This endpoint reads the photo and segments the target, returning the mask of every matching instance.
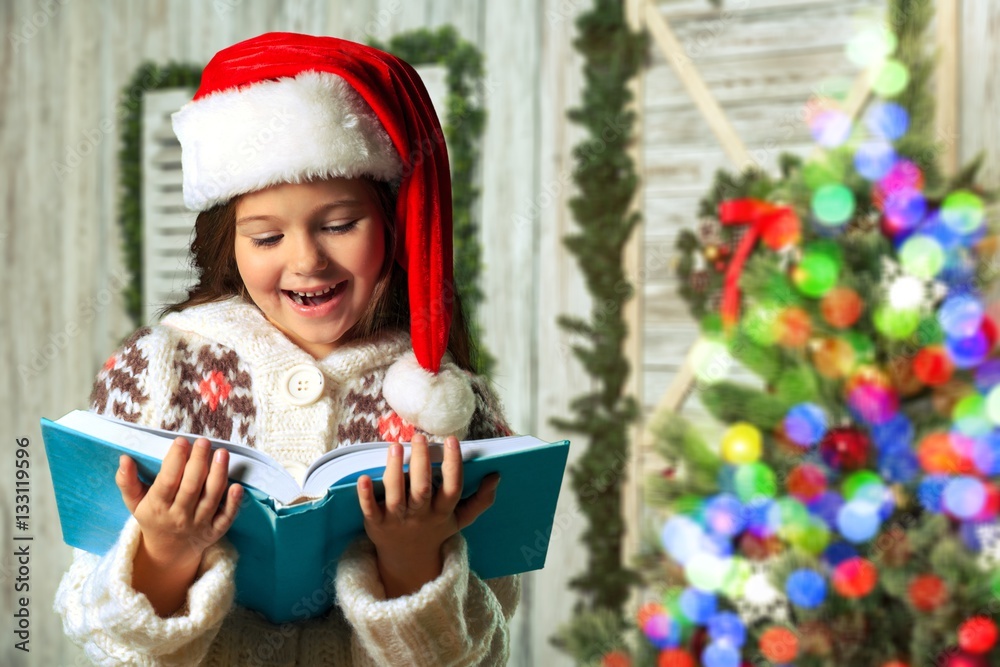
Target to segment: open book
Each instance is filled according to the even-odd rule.
[[[230,452],[229,480],[243,484],[248,492],[227,537],[240,554],[236,573],[237,602],[262,613],[276,624],[323,614],[334,603],[332,581],[338,558],[349,543],[365,532],[355,482],[366,473],[378,484],[384,470],[388,443],[356,444],[332,450],[314,462],[299,480],[272,458],[247,446],[209,438],[213,448],[223,447]],[[462,442],[464,482],[463,497],[473,494],[486,474],[500,472],[502,479],[494,504],[462,532],[468,542],[470,567],[484,580],[543,568],[570,442],[548,443],[530,435]],[[135,460],[142,480],[150,484],[174,438],[181,434],[191,441],[200,436],[145,427],[83,411],[74,411],[55,421],[40,420],[65,542],[72,546],[101,555],[114,545],[129,515],[114,480],[120,454],[127,454]],[[434,472],[438,473],[444,450],[432,443],[429,449]],[[404,467],[410,450],[404,442]]]

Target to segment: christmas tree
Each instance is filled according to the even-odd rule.
[[[908,17],[896,33],[887,30],[862,36],[875,66],[873,98],[857,121],[829,100],[811,103],[808,123],[819,148],[809,160],[786,156],[776,177],[752,169],[736,175],[721,173],[702,204],[699,228],[679,237],[681,292],[703,332],[692,354],[700,401],[725,428],[720,443],[709,443],[699,429],[676,414],[659,415],[650,427],[669,469],[647,484],[647,499],[669,513],[643,560],[648,598],[635,619],[659,667],[770,665],[880,667],[983,667],[1000,664],[996,615],[1000,608],[1000,366],[997,325],[987,311],[987,293],[996,276],[988,194],[974,186],[975,164],[947,182],[935,169],[927,84],[932,67],[921,51],[931,4],[896,0],[891,7]],[[645,664],[636,651],[620,646],[602,656],[605,667]],[[725,378],[736,363],[760,378],[757,384],[736,383]],[[614,624],[595,622],[592,637]]]

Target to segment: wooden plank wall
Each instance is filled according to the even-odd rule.
[[[28,437],[32,466],[31,653],[15,651],[10,633],[0,646],[0,665],[84,665],[80,652],[66,642],[50,604],[70,551],[62,546],[37,423],[40,416],[58,416],[85,403],[95,371],[130,328],[119,294],[124,279],[116,222],[119,93],[143,60],[204,62],[221,47],[268,30],[288,30],[342,35],[359,40],[423,26],[453,25],[485,52],[488,76],[483,94],[490,114],[481,171],[487,343],[500,360],[496,377],[515,429],[561,438],[548,423],[587,382],[554,320],[559,313],[587,315],[590,302],[574,261],[564,250],[561,238],[575,226],[565,204],[572,191],[570,149],[582,137],[579,128],[566,122],[565,110],[577,104],[581,87],[580,58],[572,47],[574,17],[589,6],[588,0],[211,0],[80,0],[76,2],[10,0],[0,4],[4,41],[0,56],[0,148],[7,177],[0,181],[2,261],[0,265],[0,318],[5,376],[0,384],[0,412],[6,456],[0,467],[0,540],[0,611],[7,617],[15,602],[11,517],[14,438]],[[879,4],[879,0],[727,0],[723,13],[712,9],[706,0],[678,0],[660,5],[740,132],[765,163],[772,163],[778,145],[804,150],[806,134],[796,114],[814,87],[829,77],[851,76],[840,47],[857,24],[853,13]],[[656,402],[695,333],[676,296],[670,274],[673,236],[693,220],[693,211],[715,168],[728,165],[660,54],[652,53],[644,103],[646,183],[642,270],[646,320],[640,381],[647,406]],[[569,618],[574,600],[565,583],[586,560],[578,542],[581,520],[568,488],[559,507],[546,570],[525,578],[524,598],[513,625],[513,665],[569,665],[547,642],[554,629]],[[996,68],[1000,13],[993,2],[963,1],[962,100],[957,138],[963,160],[985,147],[990,156],[986,172],[995,186],[1000,180],[1000,74]]]
[[[487,306],[483,314],[488,346],[499,359],[496,378],[514,428],[549,438],[564,437],[547,424],[586,381],[554,323],[557,313],[586,314],[590,302],[573,259],[564,252],[560,239],[573,225],[565,207],[570,173],[569,151],[580,132],[565,122],[566,107],[576,104],[580,85],[579,61],[571,45],[574,17],[588,4],[582,1],[326,0],[84,0],[52,4],[47,13],[39,0],[0,2],[0,20],[5,38],[0,57],[2,148],[8,176],[0,184],[6,212],[0,231],[4,260],[0,265],[5,378],[0,388],[0,415],[7,454],[0,468],[0,489],[12,488],[14,438],[29,437],[33,468],[32,520],[31,653],[15,651],[9,632],[0,646],[0,665],[85,665],[82,654],[64,639],[58,617],[50,610],[56,586],[71,554],[62,544],[37,423],[40,416],[54,417],[86,404],[93,377],[105,358],[131,329],[118,295],[124,280],[116,219],[119,93],[143,60],[205,63],[220,48],[265,31],[286,30],[339,35],[360,41],[426,26],[453,25],[484,52],[488,76],[482,91],[489,115],[480,175]],[[512,629],[512,665],[570,664],[549,645],[549,637],[570,615],[574,600],[565,583],[583,561],[577,541],[580,521],[566,489],[545,570],[525,577],[524,595]],[[0,608],[6,616],[14,607],[11,522],[4,520],[0,532],[5,547],[0,574]],[[13,514],[12,494],[2,493],[0,512]]]

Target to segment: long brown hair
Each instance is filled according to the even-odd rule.
[[[195,235],[191,245],[192,263],[199,280],[189,291],[186,299],[167,306],[160,311],[160,316],[202,304],[221,301],[237,295],[248,303],[253,303],[238,271],[235,254],[236,207],[241,197],[237,197],[198,214],[195,225]],[[344,333],[344,340],[366,339],[385,331],[408,331],[410,315],[406,272],[395,260],[397,238],[396,229],[396,197],[390,184],[372,179],[362,179],[372,193],[385,221],[385,257],[380,275],[367,307],[357,323]],[[478,355],[471,337],[458,293],[454,287],[445,295],[454,308],[447,349],[456,364],[464,370],[476,372]]]

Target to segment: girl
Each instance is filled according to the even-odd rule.
[[[338,603],[326,616],[275,627],[252,611],[232,605],[236,555],[223,537],[237,513],[243,490],[236,483],[228,487],[225,451],[210,459],[207,440],[175,441],[151,487],[140,483],[134,461],[124,456],[115,479],[131,516],[115,546],[102,558],[77,550],[54,603],[68,635],[101,665],[501,665],[508,659],[508,624],[519,600],[519,577],[481,581],[470,569],[461,530],[492,504],[499,480],[488,478],[471,498],[460,502],[462,465],[456,438],[473,439],[511,434],[488,383],[471,373],[469,338],[452,285],[450,181],[443,135],[425,90],[412,68],[387,53],[334,38],[272,32],[226,48],[209,61],[194,99],[172,117],[181,145],[185,204],[199,213],[192,248],[200,282],[157,325],[137,330],[105,364],[92,390],[91,409],[133,422],[238,441],[262,449],[298,476],[328,448],[372,440],[412,441],[409,485],[405,484],[400,444],[388,449],[384,503],[376,503],[369,477],[357,483],[367,534],[341,556],[331,581]],[[445,441],[442,488],[432,489],[426,441]]]

